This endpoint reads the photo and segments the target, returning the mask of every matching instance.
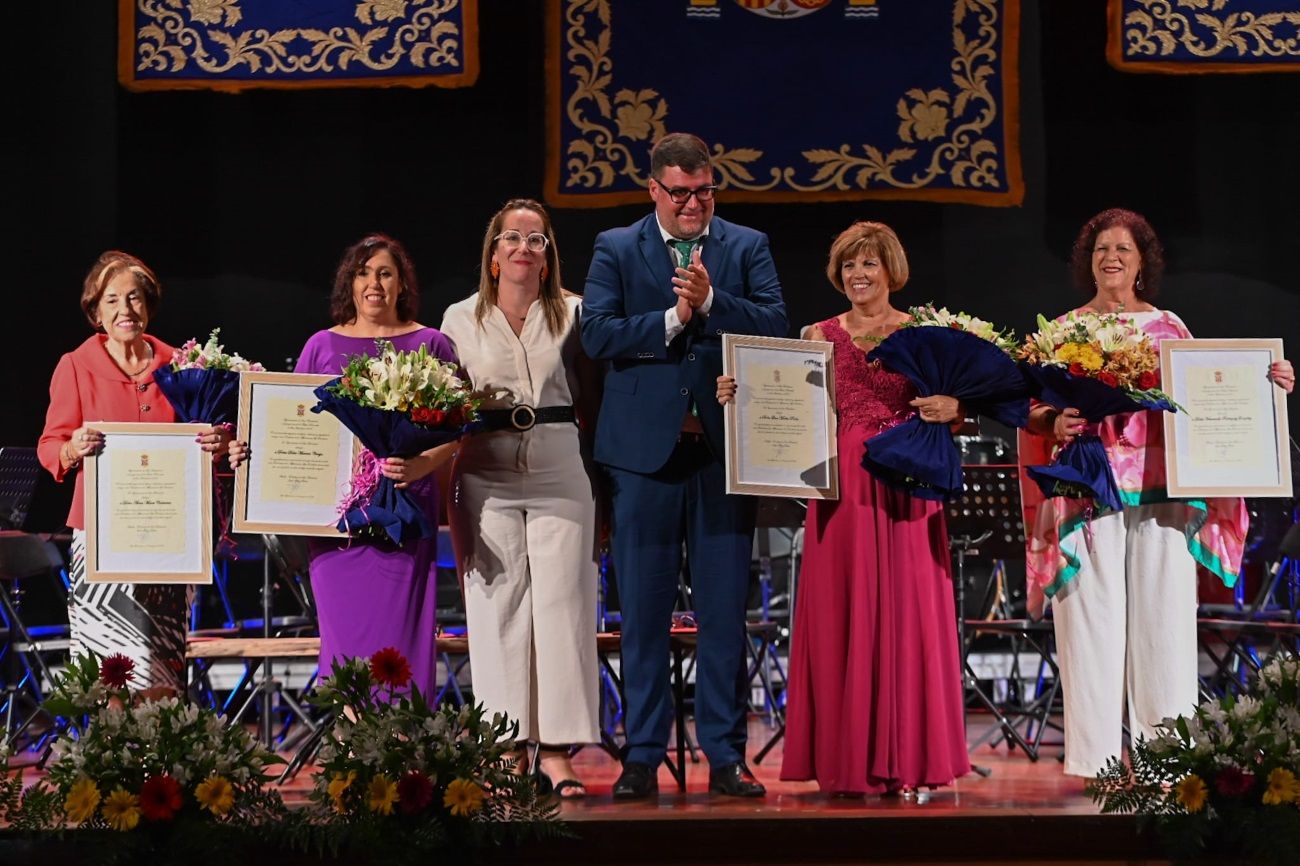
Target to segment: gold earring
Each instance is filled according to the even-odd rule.
[[[490,264],[490,272],[493,279],[499,279],[500,273],[500,266],[497,260],[493,259]]]

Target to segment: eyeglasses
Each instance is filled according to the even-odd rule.
[[[712,201],[715,193],[719,187],[715,185],[707,185],[692,189],[681,187],[668,188],[657,179],[653,179],[660,187],[674,204],[686,204],[693,194],[699,203],[706,203]]]
[[[516,247],[522,244],[530,251],[536,253],[544,252],[549,244],[549,239],[546,235],[536,232],[530,233],[526,236],[515,230],[506,230],[495,236],[494,240],[499,242],[508,247]]]

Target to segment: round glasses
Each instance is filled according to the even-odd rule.
[[[522,244],[531,252],[540,253],[545,251],[550,243],[547,236],[541,233],[535,232],[525,235],[515,230],[506,230],[495,236],[494,240],[508,247],[516,247]]]

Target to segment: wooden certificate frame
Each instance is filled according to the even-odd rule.
[[[1164,426],[1167,489],[1173,498],[1236,497],[1288,497],[1293,496],[1286,393],[1267,378],[1269,364],[1283,358],[1282,339],[1167,339],[1160,341],[1162,387],[1182,409],[1175,413],[1165,413]]]
[[[728,493],[795,498],[838,499],[837,418],[834,409],[833,345],[828,342],[723,334],[723,370],[738,381],[736,399],[725,406],[726,462],[726,488]]]
[[[86,581],[93,583],[211,584],[212,578],[212,460],[195,439],[205,425],[174,423],[94,422],[87,425],[104,434],[104,448],[85,459]]]
[[[236,470],[233,516],[234,532],[346,538],[337,528],[337,507],[351,478],[353,460],[360,447],[354,436],[334,415],[310,412],[318,401],[313,390],[337,376],[268,372],[241,372],[237,437],[250,444],[250,459]]]

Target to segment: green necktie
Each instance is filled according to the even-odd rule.
[[[678,267],[685,269],[689,267],[692,252],[698,243],[698,240],[683,240],[671,239],[669,243],[677,255],[679,260]],[[693,399],[690,402],[690,414],[698,418],[699,416],[699,410]]]
[[[698,240],[678,240],[674,239],[669,242],[677,254],[678,258],[678,267],[685,269],[689,267],[692,252],[698,243]]]

